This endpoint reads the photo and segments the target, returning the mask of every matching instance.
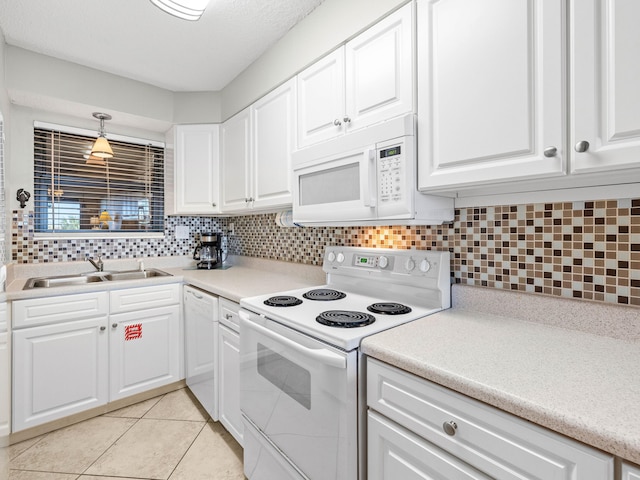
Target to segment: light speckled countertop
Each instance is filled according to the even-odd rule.
[[[640,463],[640,342],[635,335],[640,324],[640,309],[600,305],[557,299],[525,294],[516,294],[472,287],[454,288],[454,308],[367,338],[362,343],[362,352],[385,362],[573,438],[636,463]],[[616,311],[630,330],[627,340],[618,328],[611,329],[613,336],[602,336],[602,316],[609,315],[609,323],[616,323]],[[544,319],[546,324],[522,320],[541,308],[537,302],[544,302],[547,308],[555,306]],[[577,310],[582,317],[581,331],[559,326],[563,315],[571,322]],[[501,308],[505,315],[497,315]],[[589,332],[593,327],[598,333]]]
[[[73,274],[93,271],[91,265],[86,262],[70,262],[54,264],[21,266],[17,267],[8,278],[8,284],[2,300],[14,300],[79,293],[120,289],[171,283],[186,283],[237,302],[244,297],[305,287],[323,285],[325,281],[325,275],[321,267],[248,257],[231,257],[228,262],[231,266],[227,269],[205,270],[196,270],[192,268],[196,263],[187,257],[152,257],[143,259],[146,269],[156,268],[171,274],[171,276],[154,277],[149,279],[91,283],[83,285],[65,286],[22,290],[28,278],[51,275]],[[105,271],[135,269],[139,266],[135,260],[105,261]]]

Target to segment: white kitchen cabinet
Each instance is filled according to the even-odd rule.
[[[622,462],[621,471],[621,480],[640,480],[640,467],[634,466],[630,464]]]
[[[474,185],[562,175],[566,172],[564,88],[565,2],[561,0],[491,0],[483,2],[472,0],[419,0],[417,4],[418,120],[419,189],[425,191],[454,190]]]
[[[606,1],[602,0],[570,0],[571,28],[571,68],[570,72],[572,117],[569,150],[573,158],[571,165],[571,173],[595,173],[640,167],[640,107],[640,63],[637,58],[640,47],[640,31],[638,24],[640,17],[640,2],[633,0]]]
[[[544,480],[552,478],[559,480],[614,480],[613,457],[509,414],[373,359],[367,358],[367,402],[369,410],[368,455],[368,478],[374,480],[403,478],[429,478],[447,480],[451,478],[500,479],[522,478]],[[414,463],[417,469],[432,474],[420,477],[413,468]],[[412,472],[409,477],[402,476],[406,472]],[[414,458],[417,452],[421,455],[419,459]]]
[[[251,155],[250,140],[251,136],[250,125],[250,109],[246,108],[223,123],[221,129],[221,174],[222,208],[222,212],[244,211],[250,208],[251,199],[250,190],[251,186],[250,179]]]
[[[109,399],[112,401],[175,382],[183,378],[184,353],[180,309],[180,288],[178,284],[165,285],[118,290],[110,292],[111,302],[109,353],[110,390]],[[149,302],[154,302],[155,308],[149,308]]]
[[[240,390],[239,383],[240,361],[239,304],[220,297],[219,349],[219,390],[220,394],[219,401],[219,419],[222,424],[234,437],[239,444],[243,445],[244,430],[240,408]]]
[[[14,329],[12,333],[13,371],[13,403],[12,430],[15,432],[105,404],[108,400],[108,313],[105,292],[36,299],[14,301]],[[48,324],[40,313],[49,309],[52,313],[52,318],[65,317],[60,307],[64,304],[59,300],[67,300],[70,312],[68,320]],[[34,312],[38,326],[16,329],[16,325],[29,324],[29,317],[24,317],[23,312]],[[87,305],[92,304],[101,306],[95,311],[91,308],[85,316],[78,314],[77,305]]]
[[[414,111],[413,90],[413,39],[412,4],[408,3],[355,38],[309,67],[297,76],[298,92],[298,147],[302,148],[409,112]]]
[[[175,168],[174,172],[175,200],[175,214],[214,214],[220,212],[220,206],[219,125],[203,124],[201,125],[176,125],[175,130]]]
[[[11,367],[10,346],[8,328],[7,303],[3,301],[0,305],[0,449],[8,445],[7,439],[10,432],[11,406]]]
[[[368,475],[368,480],[398,479],[407,480],[442,479],[473,480],[490,480],[490,478],[457,458],[383,416],[369,410],[367,419],[368,445],[367,449],[369,462]]]
[[[222,179],[223,204],[222,209],[224,213],[245,213],[256,210],[271,209],[290,206],[292,202],[291,171],[291,155],[295,148],[296,116],[296,85],[293,79],[277,88],[223,124],[222,129]]]
[[[292,178],[291,155],[295,148],[296,124],[296,82],[292,79],[274,90],[253,104],[250,109],[251,115],[252,145],[251,194],[253,209],[261,209],[292,204]]]

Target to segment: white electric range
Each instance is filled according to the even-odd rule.
[[[245,424],[245,475],[251,480],[289,479],[302,480],[353,480],[366,478],[358,433],[364,411],[362,362],[359,347],[361,340],[365,337],[450,307],[450,252],[339,247],[326,247],[323,266],[328,278],[325,285],[241,299],[241,407]]]

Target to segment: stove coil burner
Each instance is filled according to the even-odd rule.
[[[368,311],[379,314],[392,315],[406,314],[412,311],[410,307],[397,303],[375,303],[367,307]]]
[[[365,326],[375,322],[375,317],[367,313],[353,311],[331,310],[323,312],[316,317],[316,321],[326,326],[345,328],[351,328]]]
[[[263,303],[268,306],[279,307],[284,307],[295,306],[303,303],[301,300],[293,296],[273,296],[264,301]]]
[[[345,293],[336,290],[330,289],[315,289],[310,291],[303,294],[303,297],[310,300],[323,301],[329,301],[338,300],[346,297]]]

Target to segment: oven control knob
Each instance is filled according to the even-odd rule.
[[[337,262],[339,263],[343,263],[345,259],[344,254],[341,252],[337,254]]]
[[[424,273],[428,272],[431,268],[431,265],[427,259],[424,259],[420,262],[419,267],[420,271]]]
[[[335,261],[336,257],[335,253],[332,251],[328,253],[327,260],[332,263]]]
[[[378,262],[380,268],[384,269],[388,266],[389,262],[387,257],[385,256],[380,256]]]
[[[415,267],[415,261],[412,259],[410,258],[406,260],[405,265],[405,269],[408,271],[412,271]]]

